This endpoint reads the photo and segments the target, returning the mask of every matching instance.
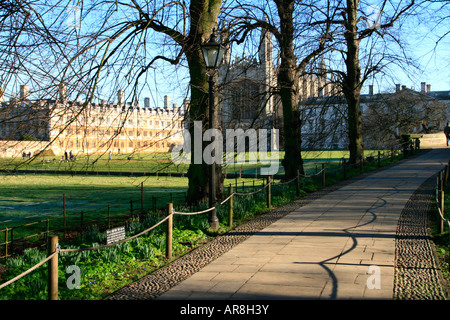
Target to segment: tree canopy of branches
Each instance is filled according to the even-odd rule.
[[[400,19],[405,17],[415,5],[415,0],[400,1],[392,1],[384,0],[379,8],[366,1],[352,0],[336,1],[334,5],[340,15],[330,20],[314,22],[318,24],[327,22],[340,27],[340,32],[334,32],[335,39],[334,48],[336,61],[340,58],[344,61],[344,68],[329,70],[337,75],[341,84],[342,92],[346,99],[348,107],[347,111],[349,146],[350,155],[349,162],[354,164],[364,158],[364,144],[360,100],[361,88],[370,75],[380,71],[391,63],[401,64],[398,58],[402,55],[394,55],[387,54],[388,38],[393,39],[393,43],[400,43],[394,32],[388,32]],[[377,47],[367,41],[375,37],[381,37],[383,42]],[[364,59],[366,64],[363,70],[361,64],[361,44],[364,40]],[[400,58],[404,62],[407,58]]]
[[[162,72],[165,65],[173,66],[175,73],[183,68],[187,70],[188,92],[190,100],[188,111],[191,137],[191,151],[200,144],[204,150],[206,142],[195,140],[193,121],[201,121],[204,132],[209,124],[208,107],[208,75],[201,51],[201,45],[208,40],[213,29],[220,25],[232,43],[241,44],[251,37],[253,31],[267,30],[275,37],[279,54],[276,87],[268,89],[278,96],[282,104],[285,156],[283,163],[286,179],[290,179],[303,172],[301,120],[299,107],[300,77],[308,72],[307,66],[324,57],[339,62],[327,71],[338,76],[348,106],[347,110],[350,163],[356,163],[362,158],[364,149],[360,101],[361,87],[370,76],[391,64],[400,64],[399,57],[386,50],[393,43],[400,43],[394,25],[409,14],[416,4],[414,0],[382,0],[380,8],[372,12],[370,1],[350,0],[314,0],[231,1],[213,0],[165,1],[135,0],[120,2],[116,0],[80,1],[63,0],[55,3],[45,2],[7,0],[0,3],[0,65],[4,71],[0,78],[0,84],[11,97],[16,90],[10,88],[22,82],[32,83],[35,96],[56,97],[60,84],[67,84],[69,94],[82,99],[86,105],[96,99],[110,97],[120,89],[127,89],[131,101],[136,103],[142,90],[147,86],[153,72]],[[196,163],[192,157],[188,173],[189,181],[188,200],[194,204],[208,198],[208,172],[206,162]],[[218,184],[216,193],[219,198],[223,192],[223,179],[219,165],[216,172]],[[75,119],[82,110],[71,114]],[[361,58],[365,65],[361,67]],[[361,54],[361,43],[364,49]]]
[[[373,96],[374,100],[367,103],[367,110],[364,114],[363,119],[363,126],[365,134],[365,143],[372,148],[388,148],[395,147],[403,135],[407,135],[412,133],[423,134],[439,132],[445,120],[444,112],[446,105],[421,93],[406,89],[396,93],[379,95]]]
[[[231,24],[234,41],[241,44],[252,30],[263,29],[273,34],[277,41],[279,52],[279,64],[277,72],[277,86],[272,91],[279,96],[282,106],[285,157],[282,162],[285,170],[285,179],[291,179],[299,173],[304,174],[303,163],[301,155],[301,126],[300,122],[299,97],[300,76],[305,73],[306,67],[328,48],[328,42],[331,38],[331,24],[326,22],[314,29],[311,28],[313,22],[319,17],[328,19],[337,13],[325,9],[317,14],[317,8],[314,1],[306,1],[298,2],[291,0],[275,0],[266,4],[256,5],[258,4],[240,2],[238,6],[231,9],[230,14],[233,18]]]
[[[0,11],[2,60],[0,64],[6,72],[2,74],[1,85],[10,89],[8,81],[14,77],[14,81],[24,83],[33,83],[33,96],[38,97],[37,87],[41,87],[42,91],[41,97],[56,97],[60,83],[68,84],[68,95],[75,94],[77,98],[83,99],[85,105],[96,99],[110,99],[121,89],[127,91],[132,104],[138,101],[140,92],[146,86],[152,71],[159,70],[163,63],[188,68],[190,101],[188,115],[191,124],[195,121],[202,121],[204,131],[208,123],[208,76],[201,49],[201,45],[208,40],[217,23],[222,1],[191,0],[188,4],[178,1],[145,1],[133,0],[129,2],[109,1],[92,2],[88,1],[78,1],[72,4],[70,0],[60,1],[54,4],[10,0],[1,4]],[[188,172],[189,180],[188,198],[192,202],[203,201],[208,195],[208,178],[205,174],[205,161],[200,164],[192,162]],[[222,189],[222,180],[219,176],[218,194],[220,197]],[[193,145],[204,142],[191,139]],[[194,137],[192,124],[189,129]]]

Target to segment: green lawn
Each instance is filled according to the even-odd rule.
[[[153,197],[157,197],[157,204],[163,204],[169,202],[173,198],[175,203],[182,203],[184,199],[184,192],[187,188],[188,182],[187,177],[147,176],[134,177],[101,175],[102,172],[115,171],[153,172],[159,168],[166,167],[166,173],[170,166],[175,173],[180,168],[170,163],[170,153],[157,153],[153,154],[115,155],[109,161],[107,155],[94,158],[82,158],[78,161],[68,162],[52,161],[53,157],[43,157],[27,163],[20,159],[1,159],[0,167],[5,167],[23,169],[36,169],[37,174],[0,175],[0,229],[7,224],[28,221],[30,216],[35,217],[57,216],[62,214],[63,208],[63,195],[65,195],[67,213],[91,210],[121,204],[128,210],[130,200],[134,200],[136,207],[140,205],[142,182],[144,193],[144,207],[153,207]],[[347,151],[304,151],[303,155],[306,173],[310,175],[321,170],[321,163],[329,161],[335,161],[349,155]],[[39,169],[62,170],[98,170],[99,175],[77,175],[39,174]],[[227,173],[238,172],[241,167],[243,173],[259,175],[258,164],[236,165],[226,166]],[[242,179],[226,179],[225,185],[242,186]],[[368,151],[365,156],[376,155],[377,151]],[[283,174],[283,168],[280,162],[279,167],[279,174]],[[280,152],[280,159],[284,156],[284,152]],[[187,168],[182,169],[186,172]]]
[[[130,211],[130,200],[133,200],[134,210],[140,210],[141,202],[141,183],[143,184],[144,208],[153,208],[154,203],[152,198],[156,198],[158,208],[162,208],[173,199],[174,204],[183,204],[189,180],[185,177],[152,176],[128,177],[103,175],[95,176],[74,175],[30,174],[11,175],[3,174],[0,178],[0,230],[6,226],[11,227],[12,225],[26,223],[32,220],[36,220],[63,215],[63,194],[65,197],[67,214],[83,211],[105,208],[109,205],[116,206],[115,211]],[[238,184],[241,189],[243,180],[250,187],[252,179],[225,179],[225,186]],[[261,185],[261,178],[255,184]]]
[[[136,213],[140,212],[142,203],[146,212],[152,210],[155,206],[159,209],[163,209],[168,202],[173,202],[175,206],[184,204],[188,181],[187,177],[163,176],[119,176],[100,174],[112,168],[109,163],[115,163],[116,169],[121,168],[127,171],[139,171],[152,166],[158,166],[161,161],[169,165],[170,154],[125,155],[117,155],[110,161],[104,157],[89,162],[93,169],[96,165],[100,175],[39,174],[39,170],[32,174],[0,174],[0,230],[41,220],[41,225],[37,228],[40,233],[45,226],[44,220],[63,216],[64,208],[67,216],[73,214],[75,220],[79,219],[75,214],[86,213],[86,219],[107,215],[109,205],[111,215],[118,214],[130,214],[131,209]],[[322,169],[322,163],[327,162],[327,169],[339,166],[339,160],[348,154],[343,151],[306,151],[304,154],[306,174],[313,175]],[[261,186],[264,180],[259,175],[257,168],[258,164],[249,164],[242,167],[242,173],[251,174],[251,178],[229,178],[224,181],[226,189],[230,185],[242,189],[242,182],[251,187],[254,179],[256,187]],[[56,170],[65,170],[66,166],[77,166],[82,162],[56,163],[49,161],[48,166],[54,165]],[[240,165],[227,166],[227,172],[239,172]],[[34,161],[26,166],[42,166],[42,161]],[[284,174],[283,168],[280,162],[278,174]],[[366,152],[366,156],[376,155],[376,151]],[[143,201],[141,204],[141,183],[143,187]],[[136,160],[128,160],[132,155]],[[44,164],[50,159],[44,158]],[[281,152],[280,158],[284,156]]]
[[[53,156],[44,156],[29,160],[22,160],[22,158],[0,158],[0,169],[9,170],[30,170],[70,171],[107,172],[129,172],[152,173],[156,172],[173,173],[186,173],[188,168],[188,164],[174,164],[171,159],[171,153],[136,154],[114,154],[109,160],[109,155],[102,155],[80,156],[74,161],[63,161],[61,158]],[[342,159],[343,157],[348,158],[348,151],[336,150],[327,150],[325,151],[303,151],[302,156],[306,165],[312,161],[336,161]],[[252,173],[264,164],[258,163],[243,163],[229,164],[225,166],[228,173],[239,172],[243,172]],[[377,151],[371,150],[365,151],[365,156],[377,156]],[[280,161],[284,156],[284,151],[279,151],[279,157]],[[248,152],[245,157],[248,159]],[[284,173],[280,170],[280,174]],[[306,170],[310,169],[307,166]],[[281,162],[280,169],[282,169]]]

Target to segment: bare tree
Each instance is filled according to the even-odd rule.
[[[350,159],[349,163],[358,163],[363,157],[364,148],[360,102],[361,88],[370,75],[388,64],[385,58],[389,58],[390,62],[395,62],[396,58],[386,55],[376,58],[376,51],[372,51],[372,46],[367,47],[366,66],[363,70],[360,63],[361,56],[360,47],[362,42],[373,37],[392,38],[397,41],[394,32],[388,33],[389,29],[393,27],[395,23],[406,16],[415,5],[415,0],[401,1],[383,1],[381,8],[375,8],[369,3],[357,0],[348,0],[343,2],[337,1],[334,6],[340,13],[340,17],[329,21],[318,21],[313,24],[318,24],[326,22],[341,26],[341,39],[336,32],[335,48],[344,62],[344,68],[333,71],[339,76],[342,86],[342,91],[346,99],[348,107],[348,128]]]
[[[283,132],[285,155],[282,163],[285,170],[285,179],[291,179],[296,176],[297,172],[304,173],[301,152],[301,130],[299,104],[299,80],[309,63],[327,49],[332,33],[331,26],[328,22],[336,13],[325,6],[316,5],[314,1],[275,0],[268,5],[260,5],[240,3],[239,8],[241,14],[233,13],[235,20],[233,33],[238,44],[243,42],[251,31],[257,29],[264,29],[273,34],[277,41],[279,52],[279,65],[277,71],[277,86],[274,91],[279,95],[282,106]],[[319,15],[322,21],[326,16],[325,22],[312,29],[313,21],[317,20]],[[260,12],[259,16],[254,12]]]
[[[204,131],[208,124],[208,77],[200,46],[208,40],[217,23],[222,1],[193,0],[188,3],[177,1],[143,1],[134,0],[127,3],[111,0],[91,2],[79,1],[73,4],[68,0],[52,4],[9,0],[0,6],[0,22],[2,26],[0,42],[2,53],[0,64],[5,71],[0,78],[1,84],[9,95],[13,81],[33,83],[33,96],[38,100],[43,97],[57,99],[60,86],[64,83],[67,87],[66,94],[82,103],[67,105],[67,113],[66,128],[85,114],[86,107],[98,99],[113,100],[117,91],[127,89],[131,105],[135,105],[144,89],[156,70],[162,73],[164,66],[172,66],[177,77],[182,77],[180,70],[185,70],[190,98],[188,113],[190,121],[202,121]],[[189,180],[188,201],[193,202],[203,201],[208,195],[208,177],[205,173],[206,163],[192,163],[188,172]],[[222,186],[221,169],[217,167],[218,195],[221,196]],[[119,120],[122,126],[128,115],[125,109],[125,116]],[[205,143],[192,140],[192,145]],[[193,125],[189,129],[193,137]],[[118,126],[116,135],[121,133]]]
[[[432,133],[441,131],[442,127],[445,121],[444,111],[447,105],[422,93],[407,89],[394,93],[389,93],[376,95],[371,97],[372,99],[367,102],[367,109],[363,116],[363,126],[365,134],[365,144],[372,148],[388,148],[395,147],[401,139],[403,135]]]

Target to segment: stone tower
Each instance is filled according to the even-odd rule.
[[[273,35],[267,30],[262,30],[261,34],[259,52],[259,57],[261,69],[263,85],[263,89],[266,93],[265,101],[267,101],[266,106],[266,115],[270,116],[275,112],[274,100],[270,93],[271,89],[275,87],[275,73],[273,59],[273,41],[272,39]],[[269,128],[270,126],[268,123],[267,125]]]

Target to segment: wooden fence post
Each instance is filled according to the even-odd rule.
[[[64,193],[63,196],[63,221],[64,235],[64,239],[66,239],[66,198]]]
[[[300,194],[300,175],[299,170],[297,170],[296,185],[296,195],[299,196]]]
[[[325,165],[323,162],[322,167],[322,186],[325,186],[326,184],[326,174],[325,169]]]
[[[444,190],[440,190],[439,192],[440,194],[439,205],[441,210],[442,216],[442,217],[446,216],[444,214]],[[444,220],[440,217],[439,216],[440,222],[440,233],[443,233],[444,231]]]
[[[172,213],[173,205],[172,203],[168,203],[167,208],[167,215],[170,217],[167,219],[167,223],[166,242],[166,258],[171,260],[172,256],[172,237],[173,219],[173,215]]]
[[[269,175],[267,178],[267,208],[271,208],[271,178]]]
[[[47,216],[46,221],[46,237],[45,235],[46,239],[46,243],[48,241],[49,237],[49,219]]]
[[[447,184],[448,172],[448,166],[446,165],[444,169],[443,184],[444,188]]]
[[[363,171],[363,158],[361,155],[359,160],[360,175]]]
[[[5,259],[9,258],[8,257],[8,228],[7,228],[3,231],[5,231]]]
[[[130,219],[134,218],[133,217],[133,200],[130,200]]]
[[[107,210],[107,220],[108,230],[110,227],[110,205],[108,205]]]
[[[83,239],[83,227],[84,213],[85,212],[81,211],[80,216],[80,231],[81,239]]]
[[[377,164],[378,168],[382,167],[381,166],[381,164],[380,159],[381,161],[380,151],[378,151]]]
[[[229,194],[230,196],[228,210],[229,218],[229,227],[232,228],[233,224],[233,196],[231,196],[233,194],[233,188],[231,184],[230,183],[229,190]]]
[[[11,254],[13,251],[14,235],[13,230],[14,232],[14,227],[8,230],[10,230],[10,243],[9,241],[10,245],[9,247],[10,249]]]
[[[143,182],[141,182],[141,221],[143,220],[144,210],[144,191]]]
[[[58,253],[48,261],[48,300],[58,300]],[[57,251],[58,236],[53,236],[49,238],[48,245],[48,257],[52,254]]]
[[[343,162],[343,179],[346,180],[346,161],[344,157]]]

